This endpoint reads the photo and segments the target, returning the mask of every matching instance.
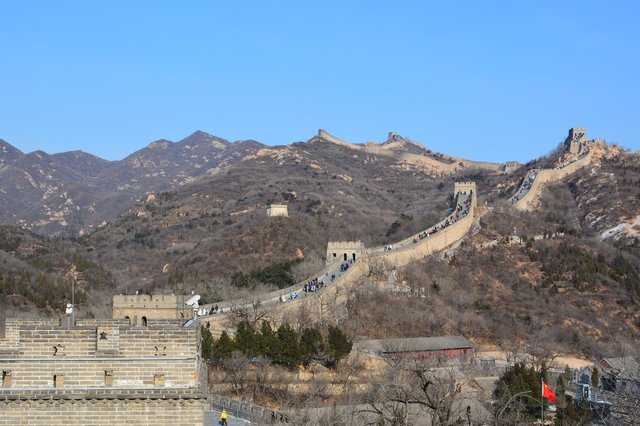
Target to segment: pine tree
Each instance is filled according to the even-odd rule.
[[[330,366],[334,367],[345,357],[351,352],[352,346],[352,341],[337,327],[330,325],[328,328],[327,349]]]
[[[259,354],[270,359],[274,358],[277,347],[277,337],[271,325],[268,321],[262,321],[261,328],[259,334],[257,335],[258,339]]]
[[[302,333],[300,340],[301,352],[303,365],[307,366],[313,358],[319,356],[324,350],[324,346],[323,337],[320,331],[314,327],[306,328]]]
[[[223,331],[219,339],[215,343],[213,347],[211,359],[217,364],[221,364],[225,359],[230,359],[233,352],[236,349],[234,341],[229,337],[225,330]]]
[[[214,346],[215,342],[213,337],[210,331],[203,326],[201,326],[201,353],[202,359],[206,362],[211,362],[213,354]]]
[[[249,357],[259,355],[259,340],[254,327],[248,321],[244,320],[238,325],[235,336],[235,347]]]
[[[278,364],[285,366],[292,369],[298,367],[302,361],[302,356],[300,346],[299,335],[291,327],[288,323],[284,323],[277,329],[277,348],[274,361]]]

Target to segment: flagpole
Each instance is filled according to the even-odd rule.
[[[541,379],[541,424],[544,425],[544,382],[542,378]]]

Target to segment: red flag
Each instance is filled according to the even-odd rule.
[[[551,403],[557,403],[557,401],[555,395],[553,391],[547,384],[542,381],[542,396],[545,398],[549,399]]]

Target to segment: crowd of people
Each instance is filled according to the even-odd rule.
[[[314,293],[319,291],[326,287],[325,280],[315,277],[303,285],[302,292],[307,293]],[[288,299],[285,295],[278,296],[278,300],[281,304],[289,300],[294,300],[299,299],[301,295],[294,291],[289,291]],[[350,260],[341,263],[339,269],[338,275],[348,270],[354,262],[354,260]],[[332,282],[334,282],[336,278],[336,274],[334,273],[330,275],[328,271],[324,276]]]
[[[471,206],[473,195],[473,190],[469,190],[469,193],[467,197],[464,201],[458,203],[457,205],[451,213],[442,224],[436,225],[430,229],[419,233],[417,237],[414,238],[413,242],[417,243],[421,240],[433,235],[455,223],[468,215]],[[463,195],[467,195],[466,191],[458,193],[458,196]]]
[[[578,153],[574,156],[568,160],[561,163],[556,166],[555,169],[561,169],[568,166],[577,161],[585,157],[589,152],[589,150],[586,144],[582,143],[581,142],[580,147]]]
[[[224,308],[219,307],[217,304],[216,305],[211,307],[209,311],[209,315],[213,315],[219,313],[224,313]]]
[[[522,183],[515,194],[511,198],[510,200],[512,204],[515,204],[525,196],[531,188],[535,179],[540,171],[540,169],[533,169],[528,171]],[[578,152],[575,156],[568,160],[556,165],[555,169],[557,170],[562,169],[581,159],[585,157],[589,152],[587,145],[582,143]]]
[[[535,179],[540,171],[540,169],[533,169],[528,171],[521,185],[518,189],[516,193],[511,199],[512,204],[516,203],[530,190]]]
[[[422,232],[412,240],[416,243],[423,239],[439,232],[467,216],[470,210],[473,197],[473,190],[463,191],[458,193],[458,197],[462,196],[466,196],[463,202],[458,198],[458,203],[449,216],[441,223],[428,230]],[[303,285],[301,291],[308,294],[317,292],[326,287],[325,280],[315,277]],[[339,277],[343,272],[347,272],[355,261],[350,259],[341,263],[338,271],[335,273],[326,272],[326,279],[333,283],[337,278],[336,273]],[[300,299],[301,295],[296,291],[290,290],[288,296],[285,293],[277,297],[279,303]],[[211,307],[208,313],[210,315],[221,314],[225,312],[223,308],[216,305]],[[394,250],[394,245],[385,245],[383,249],[386,251]],[[408,240],[408,244],[412,241]]]
[[[318,281],[318,278],[314,278],[314,279],[305,284],[303,290],[306,293],[312,293],[317,291],[325,287],[325,284],[323,280]]]

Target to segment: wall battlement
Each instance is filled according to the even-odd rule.
[[[454,185],[454,195],[456,195],[461,192],[466,194],[467,192],[472,191],[475,195],[476,191],[476,183],[474,182],[455,182]]]
[[[193,296],[189,295],[113,295],[113,306],[112,319],[130,320],[133,326],[144,325],[145,320],[147,323],[151,320],[180,320],[185,321],[193,316],[193,308],[185,304]]]
[[[20,320],[8,319],[6,323],[5,338],[0,340],[0,370],[2,377],[0,384],[0,425],[23,425],[150,424],[165,425],[186,424],[202,425],[205,399],[202,392],[203,374],[199,357],[199,327],[182,327],[177,323],[160,320],[145,327],[133,327],[128,320],[79,320],[77,324],[68,327],[59,320]]]

